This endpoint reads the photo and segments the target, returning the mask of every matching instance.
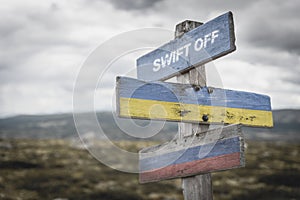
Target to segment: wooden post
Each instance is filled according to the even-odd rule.
[[[187,200],[212,200],[213,198],[212,186],[211,175],[210,173],[206,174],[190,177],[182,178],[182,184],[184,199]],[[198,69],[193,69],[183,74],[177,76],[177,83],[186,83],[199,85],[202,87],[206,86],[206,79],[205,66],[203,65],[196,68]],[[183,138],[185,136],[191,135],[197,132],[202,132],[208,130],[209,125],[202,125],[195,123],[178,123],[178,132],[179,138]],[[202,23],[193,21],[188,21],[188,20],[176,25],[175,38],[181,37],[184,33],[189,31],[203,24]]]

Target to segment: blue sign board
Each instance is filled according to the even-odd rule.
[[[192,30],[186,33],[181,37],[175,39],[153,51],[137,59],[137,78],[147,81],[160,80],[165,80],[179,74],[189,70],[192,68],[203,64],[234,51],[236,49],[235,45],[235,41],[233,19],[231,11],[224,14]]]

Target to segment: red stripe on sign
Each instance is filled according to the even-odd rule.
[[[140,173],[139,177],[140,183],[154,182],[157,181],[175,178],[180,177],[185,177],[205,173],[224,170],[241,166],[244,164],[241,162],[240,153],[238,152],[236,153],[230,154],[213,157],[195,161],[172,165],[166,167]]]

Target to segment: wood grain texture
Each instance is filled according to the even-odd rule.
[[[211,174],[209,173],[207,174],[199,175],[197,176],[184,178],[182,183],[184,198],[186,200],[211,200],[213,199],[212,194],[212,187]]]
[[[150,81],[155,80],[165,80],[172,77],[189,70],[192,68],[203,64],[232,52],[236,49],[235,44],[234,27],[232,13],[228,12],[184,34],[184,35],[173,40],[153,51],[137,59],[137,74],[139,79]]]
[[[185,200],[213,200],[212,183],[210,173],[202,174],[190,177],[182,177],[182,187]],[[185,83],[198,85],[201,87],[206,87],[206,73],[204,65],[201,65],[196,68],[191,69],[191,70],[184,74],[177,75],[177,83]],[[186,137],[192,135],[197,132],[200,132],[197,137],[200,138],[204,135],[209,128],[209,125],[201,125],[198,123],[178,123],[178,137],[180,144],[184,143]],[[193,21],[185,21],[176,25],[175,38],[181,37],[185,33],[203,24],[204,23]],[[203,138],[200,142],[204,142]]]
[[[210,130],[205,134],[201,133],[194,135],[186,136],[182,139],[178,138],[168,143],[163,144],[144,149],[139,152],[140,156],[140,183],[152,182],[180,177],[184,177],[211,172],[220,171],[244,166],[244,141],[240,125],[232,125],[221,128]]]
[[[146,82],[135,79],[123,77],[118,77],[116,90],[117,94],[117,111],[120,117],[127,117],[143,119],[150,119],[174,121],[208,123],[216,123],[241,124],[251,126],[272,127],[273,123],[270,100],[269,96],[253,93],[229,90],[207,87],[202,87],[198,85],[158,82]]]

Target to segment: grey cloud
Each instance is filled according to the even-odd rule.
[[[258,2],[255,6],[251,11],[252,13],[246,12],[244,19],[245,23],[240,26],[244,28],[241,35],[250,45],[265,48],[270,48],[276,50],[288,52],[295,54],[300,55],[300,43],[299,39],[300,31],[300,21],[299,23],[300,15],[299,11],[300,9],[300,3],[293,0],[288,0],[286,1],[275,1],[272,3],[266,1]],[[252,10],[256,11],[254,14]]]
[[[33,46],[39,43],[44,44],[51,44],[56,45],[69,42],[73,45],[76,41],[71,41],[64,35],[69,28],[69,24],[64,24],[64,19],[59,14],[55,14],[49,6],[49,10],[45,12],[39,11],[28,10],[21,12],[16,16],[11,15],[0,19],[0,35],[5,36],[5,40],[1,40],[2,45],[16,45],[21,44],[25,42],[29,42],[32,44],[29,46]],[[57,42],[54,41],[57,40]]]
[[[298,75],[292,75],[288,77],[283,79],[283,81],[296,85],[299,89],[300,82],[299,77],[300,73],[295,73]]]
[[[10,22],[8,23],[7,19],[3,18],[2,19],[1,21],[0,19],[0,36],[2,39],[2,41],[8,39],[11,35],[15,33],[21,29],[22,29],[23,25],[19,23]]]
[[[261,47],[266,47],[273,48],[277,50],[288,51],[286,52],[294,53],[300,55],[300,43],[299,39],[300,31],[300,26],[295,24],[291,27],[284,24],[280,24],[264,23],[258,22],[255,26],[253,31],[247,36],[247,38],[250,44]],[[300,18],[300,14],[298,17]]]
[[[27,9],[21,10],[15,9],[18,14],[9,12],[3,13],[3,17],[0,18],[0,34],[1,38],[0,43],[1,52],[0,57],[0,68],[10,68],[19,67],[25,63],[29,59],[46,50],[54,48],[69,46],[73,48],[81,48],[85,45],[79,41],[69,38],[67,33],[71,30],[68,23],[65,24],[61,14],[56,11],[59,11],[58,5],[49,4],[49,10],[33,10]]]
[[[215,11],[216,10],[226,10],[239,9],[243,9],[250,6],[256,2],[254,1],[238,1],[234,0],[220,1],[210,1],[212,0],[196,1],[192,0],[192,2],[194,2],[199,5],[199,11],[201,8],[205,8],[205,10]]]
[[[115,7],[115,8],[123,10],[146,10],[153,7],[153,6],[159,2],[160,2],[164,0],[109,0]]]
[[[296,90],[293,91],[297,93],[297,91],[300,85],[300,79],[299,81],[300,73],[299,71],[294,71],[296,72],[292,72],[294,73],[292,74],[287,75],[287,77],[280,78],[280,79],[282,82],[284,84],[289,83],[287,84],[291,84],[295,87],[292,88]]]
[[[18,7],[12,8],[12,11],[3,12],[0,21],[0,89],[4,87],[21,88],[26,94],[26,85],[38,86],[43,85],[53,88],[58,88],[67,91],[72,91],[75,74],[71,67],[67,63],[60,63],[70,59],[70,55],[74,57],[78,54],[78,50],[85,48],[85,44],[80,41],[70,38],[71,26],[68,19],[64,18],[65,14],[60,12],[61,10],[57,4],[50,4],[42,9],[25,9]],[[11,94],[6,97],[2,93],[3,97],[9,99]],[[76,62],[76,57],[73,61]]]
[[[265,47],[257,46],[252,46],[253,44],[249,45],[245,44],[240,44],[242,45],[238,45],[238,50],[231,55],[231,58],[237,60],[242,60],[250,63],[255,65],[256,64],[262,64],[266,66],[271,66],[278,67],[283,69],[296,70],[300,70],[298,67],[300,65],[300,61],[299,57],[295,55],[288,52],[280,51],[279,50],[264,46]]]
[[[53,11],[58,11],[60,9],[57,3],[53,3],[50,5],[50,9]]]

